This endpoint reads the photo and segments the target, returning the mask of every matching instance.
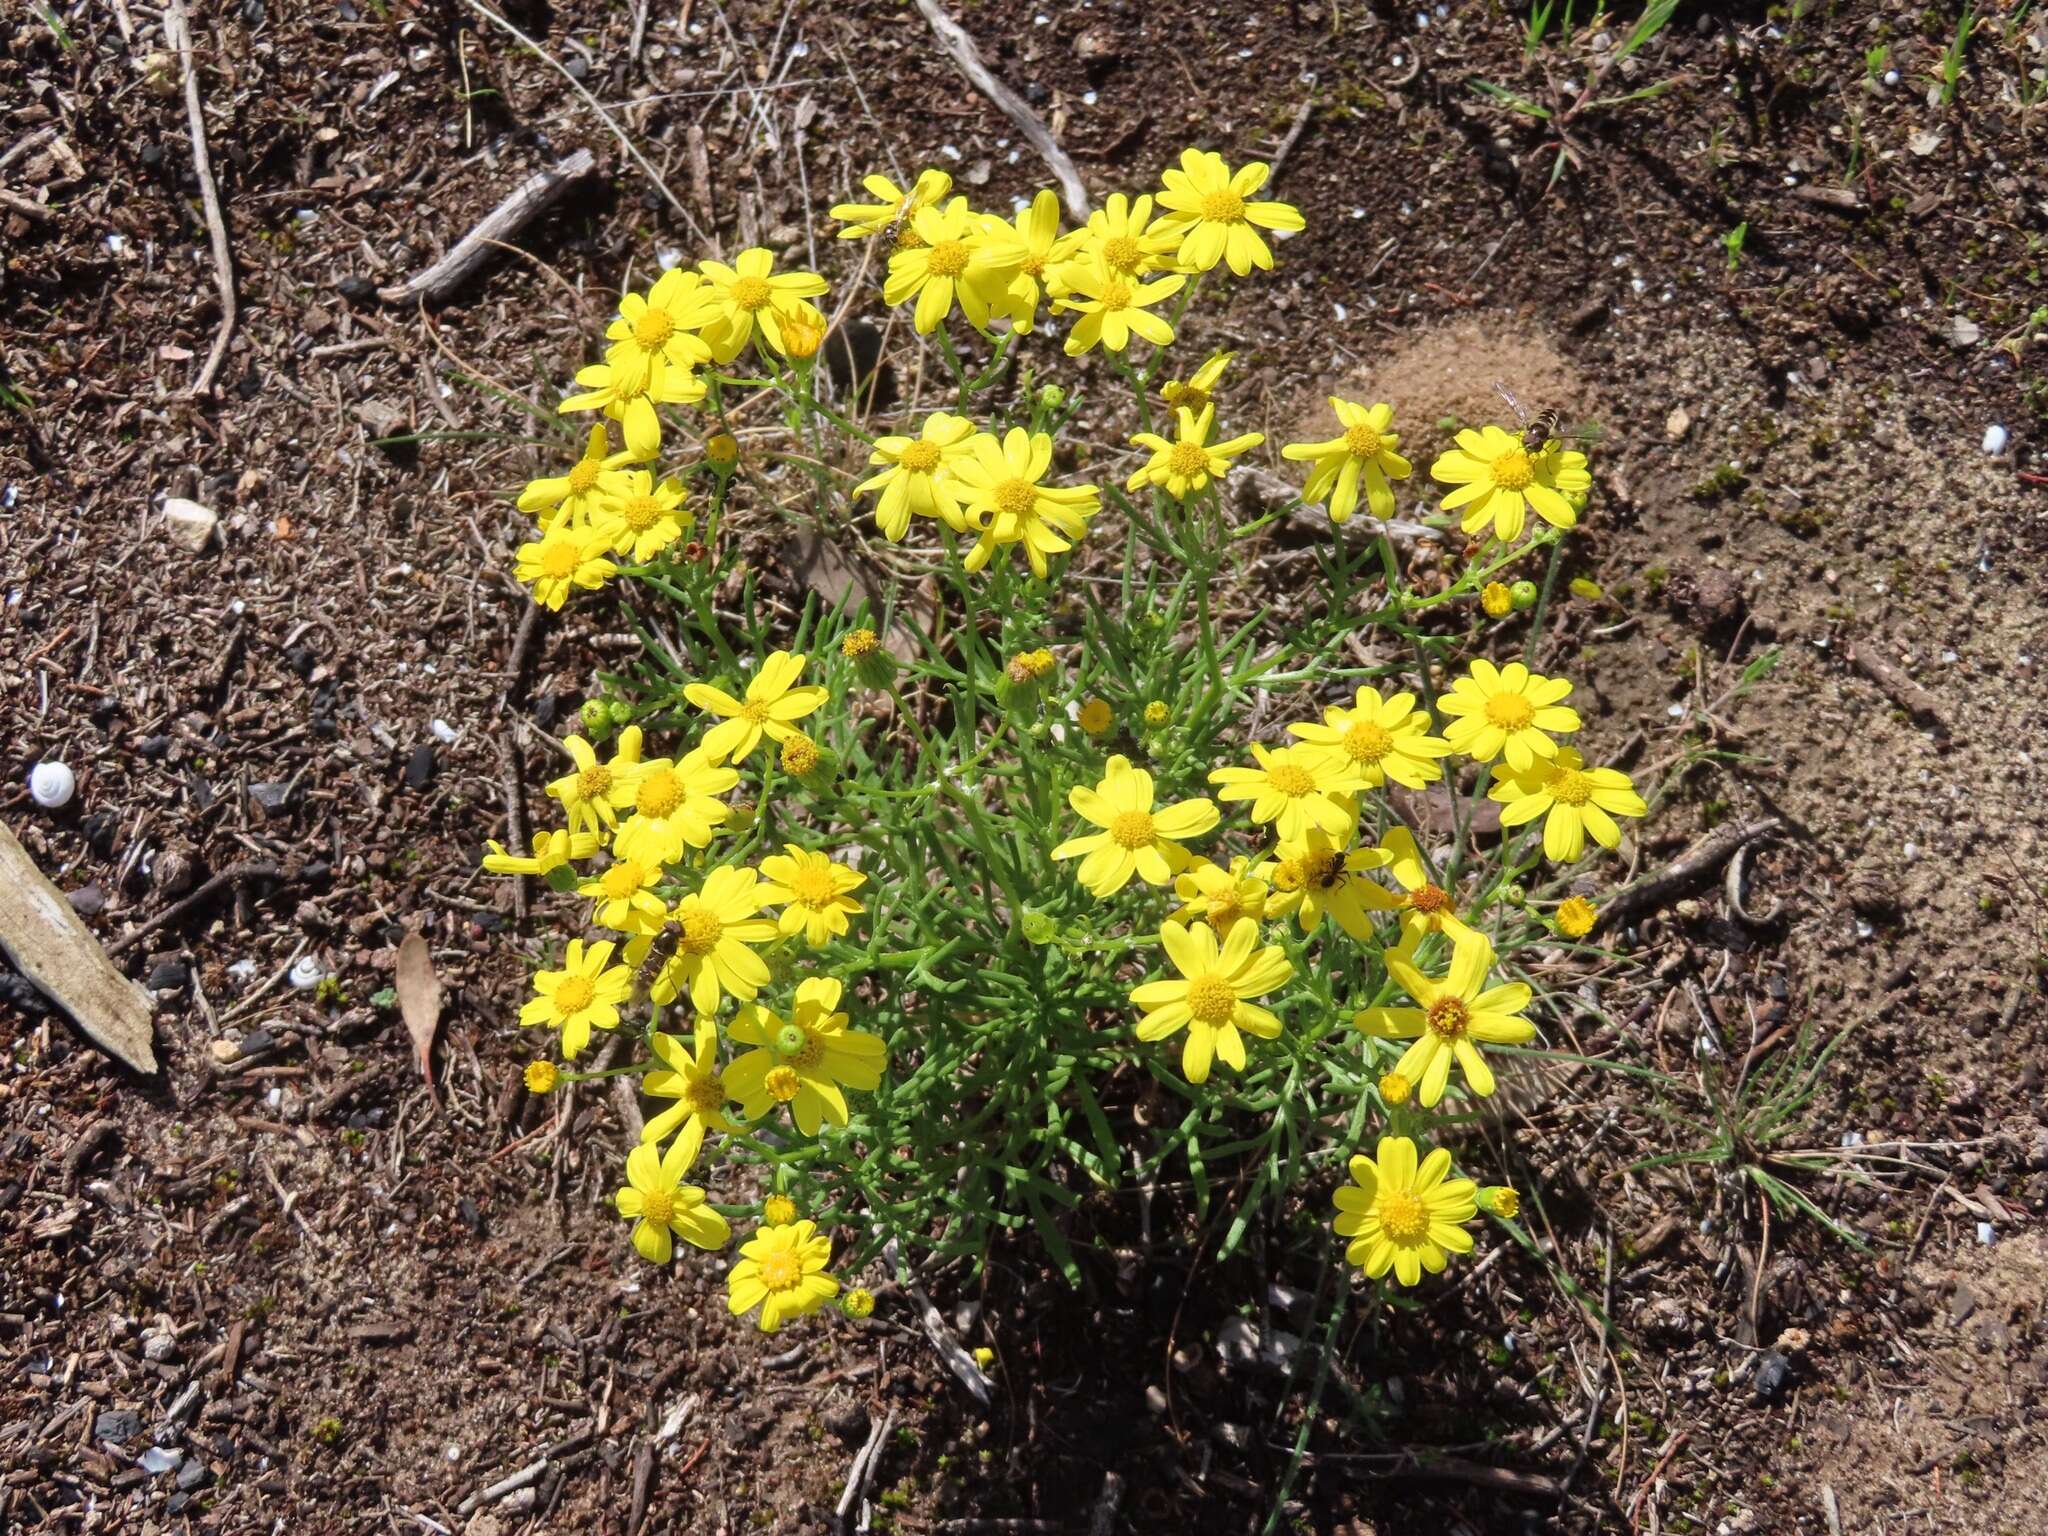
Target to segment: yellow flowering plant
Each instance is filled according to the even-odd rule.
[[[1096,1236],[1079,1210],[1085,1193],[1176,1172],[1228,1251],[1311,1182],[1336,1191],[1334,1234],[1367,1281],[1411,1285],[1472,1247],[1469,1220],[1513,1217],[1514,1195],[1453,1174],[1453,1132],[1548,1019],[1540,966],[1592,935],[1596,913],[1569,864],[1611,850],[1647,804],[1618,769],[1584,767],[1570,681],[1531,671],[1565,533],[1585,514],[1593,484],[1581,454],[1524,450],[1508,427],[1468,433],[1430,469],[1441,506],[1399,452],[1396,405],[1329,398],[1342,436],[1271,448],[1228,383],[1232,352],[1177,351],[1205,285],[1262,281],[1303,218],[1263,194],[1268,168],[1192,149],[1148,192],[1115,194],[1074,230],[1048,193],[1008,214],[978,209],[933,170],[832,208],[843,239],[879,238],[851,296],[756,249],[626,295],[562,411],[603,411],[518,500],[539,522],[516,562],[538,603],[607,602],[643,648],[585,708],[546,790],[564,822],[486,866],[547,880],[570,933],[537,972],[523,1022],[559,1032],[560,1081],[633,1073],[649,1105],[616,1205],[649,1261],[739,1237],[728,1302],[769,1330],[822,1312],[845,1274],[891,1250],[900,1269],[986,1256],[1002,1232],[1029,1233],[1076,1284]],[[890,405],[817,364],[859,301],[902,307],[909,395]],[[833,601],[768,587],[756,558],[790,528],[859,548],[867,578]],[[1279,519],[1310,510],[1330,533],[1310,589],[1246,603],[1255,538]],[[1384,525],[1405,496],[1437,531],[1478,534],[1461,574],[1418,586]],[[1230,490],[1251,463],[1304,465],[1290,502],[1246,516]],[[1547,551],[1548,575],[1532,604],[1504,605],[1496,575]],[[580,1071],[596,1029],[627,1059]],[[865,1317],[873,1296],[852,1288],[835,1317]],[[1533,606],[1526,646],[1505,625]]]

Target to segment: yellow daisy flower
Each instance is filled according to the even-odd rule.
[[[937,411],[926,418],[917,437],[885,436],[875,439],[869,465],[887,467],[855,487],[855,495],[880,490],[874,514],[877,527],[891,542],[901,541],[907,531],[912,514],[938,518],[957,533],[968,529],[951,476],[952,469],[972,454],[969,441],[975,429],[967,418]]]
[[[1314,932],[1326,910],[1349,936],[1364,943],[1376,936],[1369,913],[1394,910],[1399,900],[1369,874],[1388,865],[1389,855],[1383,850],[1366,846],[1344,851],[1321,829],[1311,826],[1302,840],[1281,842],[1274,858],[1257,869],[1271,887],[1265,910],[1274,918],[1294,913],[1304,935]]]
[[[1443,1098],[1453,1060],[1462,1068],[1467,1086],[1480,1097],[1493,1093],[1496,1079],[1476,1044],[1519,1044],[1535,1036],[1535,1026],[1519,1015],[1533,997],[1528,985],[1510,982],[1487,990],[1484,984],[1495,954],[1486,937],[1475,935],[1454,945],[1447,976],[1431,979],[1414,966],[1412,950],[1388,949],[1383,957],[1389,974],[1420,1007],[1369,1007],[1354,1015],[1353,1025],[1372,1037],[1415,1039],[1393,1069],[1416,1085],[1419,1104],[1432,1108]]]
[[[1180,239],[1179,230],[1166,219],[1154,217],[1154,199],[1148,194],[1133,199],[1122,193],[1110,194],[1103,207],[1091,212],[1074,255],[1054,273],[1054,296],[1071,290],[1080,274],[1095,266],[1113,275],[1133,280],[1149,272],[1170,270]]]
[[[1411,831],[1397,823],[1384,835],[1382,850],[1391,857],[1386,869],[1402,890],[1396,899],[1404,935],[1402,947],[1411,951],[1423,934],[1444,933],[1454,944],[1479,937],[1457,914],[1452,896],[1432,881],[1431,872]]]
[[[537,1059],[528,1063],[523,1073],[523,1082],[528,1092],[537,1096],[547,1096],[557,1086],[560,1074],[554,1063],[544,1059]]]
[[[1219,154],[1190,148],[1183,151],[1178,169],[1168,168],[1163,175],[1165,190],[1158,199],[1167,219],[1180,230],[1177,262],[1186,270],[1206,272],[1225,262],[1234,274],[1245,277],[1253,268],[1271,269],[1273,254],[1257,229],[1298,231],[1306,226],[1300,211],[1286,203],[1250,200],[1268,181],[1269,166],[1251,161],[1233,173]]]
[[[779,650],[768,655],[748,683],[744,701],[706,683],[690,683],[684,691],[687,701],[721,719],[706,735],[698,750],[712,759],[738,763],[750,755],[764,736],[780,744],[795,734],[795,722],[815,712],[829,700],[829,691],[821,686],[797,687],[807,655]]]
[[[1528,508],[1559,529],[1573,528],[1579,515],[1573,501],[1591,490],[1591,480],[1583,453],[1547,449],[1532,455],[1522,445],[1521,437],[1494,425],[1459,431],[1456,448],[1440,456],[1431,466],[1431,478],[1454,487],[1441,501],[1443,511],[1462,510],[1461,528],[1470,535],[1491,523],[1497,539],[1508,543],[1521,535]]]
[[[684,536],[695,524],[695,515],[683,506],[684,488],[674,477],[665,477],[657,484],[650,471],[626,471],[602,499],[596,525],[608,539],[612,553],[642,564]]]
[[[956,305],[975,328],[986,330],[997,304],[1003,300],[1017,269],[1002,264],[1011,247],[991,241],[981,220],[969,211],[965,198],[955,198],[946,208],[921,208],[910,221],[919,239],[916,245],[900,249],[891,256],[882,298],[892,307],[915,299],[914,327],[920,334],[934,332]]]
[[[1207,859],[1197,859],[1174,878],[1174,893],[1184,904],[1172,914],[1173,920],[1185,925],[1197,920],[1206,922],[1219,936],[1227,934],[1240,918],[1262,919],[1270,892],[1268,885],[1250,858],[1241,854],[1233,858],[1228,868]]]
[[[639,753],[643,734],[638,726],[629,726],[621,735],[617,750],[610,764],[599,762],[594,746],[579,734],[566,737],[562,743],[575,765],[575,771],[547,783],[546,794],[561,803],[567,823],[572,830],[616,829],[619,811],[632,806],[631,785],[640,766]]]
[[[1161,387],[1161,396],[1170,408],[1200,411],[1211,404],[1214,392],[1229,364],[1235,356],[1235,352],[1217,352],[1206,359],[1187,381],[1170,380]]]
[[[1184,406],[1177,410],[1178,438],[1172,442],[1157,434],[1142,432],[1132,435],[1130,442],[1151,452],[1150,460],[1127,479],[1126,491],[1135,493],[1148,484],[1162,488],[1173,498],[1181,501],[1205,488],[1212,479],[1220,481],[1230,468],[1232,459],[1265,441],[1262,433],[1245,434],[1214,444],[1207,442],[1216,417],[1214,404],[1203,406],[1197,414]]]
[[[866,874],[835,862],[827,855],[785,843],[785,854],[763,858],[759,868],[766,882],[761,895],[765,903],[783,906],[778,925],[785,937],[800,934],[814,948],[848,932],[848,914],[864,911],[863,905],[849,894],[867,882]]]
[[[859,239],[886,232],[893,225],[922,209],[941,204],[953,188],[950,175],[942,170],[926,169],[920,172],[909,191],[900,190],[886,175],[872,174],[863,178],[862,187],[876,200],[872,203],[847,202],[832,206],[828,216],[847,225],[838,232],[838,239]]]
[[[631,1237],[635,1248],[650,1263],[667,1263],[671,1257],[675,1237],[699,1249],[714,1250],[727,1243],[732,1232],[725,1218],[709,1206],[703,1189],[680,1183],[697,1156],[698,1146],[680,1138],[663,1154],[646,1142],[629,1151],[626,1166],[628,1186],[615,1192],[615,1206],[620,1216],[636,1221]]]
[[[563,415],[594,409],[621,423],[627,451],[634,462],[655,459],[662,443],[657,405],[693,405],[705,397],[708,387],[693,369],[615,346],[607,350],[604,362],[579,369],[575,380],[584,389],[563,399],[557,408]]]
[[[1440,712],[1453,717],[1444,734],[1452,750],[1486,763],[1504,755],[1510,770],[1525,771],[1538,759],[1552,758],[1560,749],[1550,736],[1578,731],[1582,722],[1575,711],[1561,705],[1574,689],[1570,682],[1533,673],[1518,661],[1500,669],[1481,657],[1437,700]]]
[[[606,541],[603,535],[574,527],[565,521],[557,523],[537,541],[523,543],[516,552],[515,575],[519,581],[532,587],[535,601],[554,611],[560,611],[573,589],[598,590],[617,572],[618,567],[604,555]]]
[[[676,1102],[644,1123],[641,1141],[655,1145],[675,1134],[688,1149],[688,1158],[693,1161],[706,1135],[712,1131],[728,1133],[736,1129],[722,1108],[729,1097],[718,1068],[717,1026],[712,1020],[700,1020],[687,1047],[681,1036],[658,1032],[651,1037],[650,1046],[662,1069],[648,1071],[640,1086],[650,1097],[671,1099]]]
[[[758,915],[763,904],[762,887],[752,869],[718,865],[707,874],[699,892],[680,898],[671,911],[671,920],[679,930],[674,951],[650,986],[649,997],[664,1007],[686,992],[699,1015],[715,1015],[724,996],[729,993],[742,1002],[751,1000],[769,979],[768,965],[748,946],[771,942],[779,935],[775,921]],[[626,957],[637,967],[652,948],[652,937],[629,942]]]
[[[1313,826],[1335,840],[1348,839],[1356,817],[1356,804],[1339,788],[1342,777],[1327,755],[1294,745],[1271,749],[1255,742],[1250,749],[1257,767],[1227,766],[1210,771],[1209,782],[1218,785],[1217,798],[1225,802],[1250,801],[1253,821],[1272,824],[1282,842],[1301,842]]]
[[[1572,862],[1583,856],[1588,833],[1604,848],[1615,849],[1621,839],[1615,816],[1643,817],[1648,807],[1626,774],[1611,768],[1587,768],[1580,753],[1570,747],[1560,747],[1553,757],[1504,774],[1496,767],[1489,799],[1503,804],[1502,827],[1516,827],[1544,816],[1544,853],[1553,862]]]
[[[1401,1286],[1417,1285],[1423,1272],[1441,1273],[1450,1255],[1468,1253],[1475,1244],[1463,1225],[1477,1214],[1476,1184],[1470,1179],[1448,1179],[1452,1156],[1443,1148],[1434,1149],[1418,1163],[1418,1148],[1408,1137],[1392,1136],[1379,1140],[1376,1159],[1355,1154],[1348,1164],[1353,1183],[1339,1188],[1334,1195],[1336,1234],[1350,1239],[1345,1258],[1375,1280],[1392,1270]]]
[[[825,1272],[831,1261],[830,1238],[817,1234],[814,1222],[803,1220],[789,1226],[772,1226],[761,1229],[740,1248],[741,1256],[728,1275],[728,1305],[732,1316],[741,1316],[759,1306],[761,1332],[774,1333],[787,1321],[813,1314],[839,1291],[838,1280]]]
[[[629,967],[608,965],[616,947],[610,940],[588,946],[579,939],[569,941],[562,970],[540,970],[534,977],[536,995],[521,1008],[520,1023],[561,1029],[561,1055],[571,1061],[587,1046],[592,1028],[616,1029],[620,1016],[619,1008],[631,991],[632,971]]]
[[[573,861],[591,857],[598,850],[599,838],[594,832],[574,832],[558,829],[542,833],[534,839],[532,854],[524,856],[510,854],[495,840],[487,840],[482,867],[491,873],[527,875],[544,878],[552,871]]]
[[[703,333],[715,361],[722,365],[731,361],[757,333],[777,353],[788,353],[781,325],[785,318],[800,320],[808,325],[818,310],[802,301],[826,294],[829,285],[823,277],[806,271],[775,273],[773,253],[759,246],[742,251],[731,265],[706,259],[698,264],[718,308],[717,320]]]
[[[615,472],[633,459],[629,452],[610,453],[607,429],[601,421],[591,428],[583,456],[563,475],[538,478],[529,482],[517,501],[518,510],[534,515],[543,535],[565,521],[573,528],[587,524],[597,514],[604,492],[617,486],[624,478]]]
[[[1276,1038],[1282,1028],[1276,1015],[1250,1001],[1288,983],[1295,970],[1281,946],[1258,948],[1259,924],[1249,917],[1240,919],[1221,941],[1207,924],[1189,928],[1170,920],[1160,928],[1160,941],[1180,977],[1145,983],[1132,990],[1132,1003],[1146,1011],[1135,1029],[1139,1040],[1156,1041],[1187,1029],[1181,1064],[1187,1080],[1195,1085],[1207,1081],[1214,1058],[1241,1072],[1245,1059],[1241,1031],[1266,1039]]]
[[[1598,920],[1598,910],[1593,903],[1580,896],[1570,896],[1558,905],[1553,915],[1558,932],[1567,938],[1578,939],[1590,935]]]
[[[1513,609],[1513,597],[1511,589],[1506,585],[1497,581],[1490,581],[1485,584],[1480,593],[1481,607],[1487,616],[1496,619],[1505,617]]]
[[[1389,430],[1393,414],[1391,406],[1383,403],[1367,407],[1330,395],[1329,403],[1345,431],[1334,439],[1283,445],[1282,458],[1313,463],[1301,496],[1306,503],[1326,503],[1331,522],[1341,524],[1348,520],[1359,503],[1361,481],[1370,513],[1384,520],[1394,517],[1395,500],[1389,481],[1407,478],[1413,470],[1409,461],[1396,452],[1400,435]]]
[[[1048,556],[1068,551],[1086,533],[1087,521],[1100,507],[1096,486],[1051,487],[1039,483],[1052,464],[1053,440],[1047,433],[1032,434],[1014,426],[1001,441],[984,432],[971,440],[972,457],[963,457],[952,471],[965,519],[980,535],[962,563],[969,572],[981,570],[998,547],[1021,543],[1033,574],[1042,580],[1048,575]]]
[[[758,1047],[738,1057],[725,1072],[726,1089],[751,1121],[773,1112],[774,1105],[787,1102],[799,1131],[814,1137],[825,1120],[844,1128],[850,1115],[842,1087],[871,1092],[879,1083],[887,1052],[879,1037],[847,1028],[848,1015],[839,1010],[843,984],[834,978],[812,977],[799,984],[788,1021],[758,1004],[741,1007],[729,1028],[732,1040]]]
[[[1055,300],[1054,311],[1073,311],[1079,315],[1062,346],[1068,355],[1081,355],[1099,344],[1110,351],[1123,352],[1134,333],[1161,348],[1172,343],[1175,333],[1169,321],[1149,312],[1149,307],[1171,297],[1186,284],[1185,274],[1173,273],[1148,282],[1123,275],[1099,263],[1069,266],[1069,292]]]
[[[716,828],[729,819],[731,808],[718,798],[735,787],[740,779],[736,770],[722,764],[700,747],[680,760],[658,759],[633,767],[629,791],[622,785],[621,798],[628,792],[633,813],[620,827],[613,844],[615,855],[656,868],[679,860],[684,848],[706,848]]]
[[[1439,760],[1453,750],[1448,742],[1428,733],[1432,718],[1406,690],[1385,698],[1373,686],[1358,687],[1352,708],[1326,706],[1322,724],[1293,723],[1286,729],[1322,757],[1334,772],[1333,787],[1346,790],[1378,787],[1389,780],[1415,790],[1444,776]]]
[[[592,923],[629,936],[659,932],[667,920],[667,905],[652,889],[661,880],[661,868],[627,858],[614,861],[603,873],[576,886],[576,893],[593,901]]]
[[[639,365],[651,371],[657,362],[688,370],[711,360],[711,350],[695,332],[717,322],[722,311],[700,274],[679,268],[662,273],[645,296],[631,292],[622,297],[617,317],[608,324],[605,338],[614,344],[608,355],[621,371]]]
[[[1007,317],[1018,334],[1031,334],[1041,301],[1050,296],[1056,273],[1085,238],[1085,231],[1060,232],[1060,203],[1053,191],[1040,190],[1027,208],[1018,212],[1013,223],[990,217],[987,227],[988,245],[996,266],[1015,272],[996,308]]]
[[[1136,876],[1152,885],[1166,885],[1191,859],[1179,840],[1210,832],[1221,818],[1215,804],[1206,798],[1191,799],[1154,810],[1155,783],[1150,772],[1132,767],[1128,759],[1118,754],[1109,758],[1103,778],[1093,789],[1078,784],[1069,790],[1069,805],[1085,821],[1100,829],[1059,843],[1051,855],[1056,861],[1082,856],[1077,878],[1098,898],[1108,898]]]

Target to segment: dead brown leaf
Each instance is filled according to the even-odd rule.
[[[407,931],[398,951],[395,982],[401,1013],[416,1051],[423,1077],[432,1090],[431,1055],[441,1013],[442,987],[434,970],[428,943],[417,930]]]

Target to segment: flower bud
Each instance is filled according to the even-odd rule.
[[[1510,589],[1511,605],[1515,611],[1525,611],[1534,606],[1539,596],[1539,589],[1534,581],[1522,580],[1514,583]]]
[[[797,1219],[797,1207],[794,1201],[784,1194],[777,1193],[768,1197],[763,1206],[763,1222],[772,1226],[788,1225]]]
[[[1165,726],[1169,722],[1170,712],[1168,707],[1163,701],[1153,700],[1146,705],[1143,714],[1144,723],[1150,728],[1156,730]]]
[[[1513,596],[1508,586],[1498,582],[1489,582],[1481,589],[1480,598],[1482,609],[1488,616],[1496,619],[1506,616],[1514,607]]]
[[[1397,1107],[1408,1102],[1413,1092],[1413,1085],[1407,1077],[1396,1071],[1389,1071],[1380,1078],[1378,1086],[1382,1101],[1389,1107]]]
[[[610,736],[614,728],[610,701],[602,698],[585,700],[580,710],[580,717],[584,727],[595,740],[602,741]]]
[[[552,1092],[558,1083],[559,1073],[555,1063],[545,1060],[533,1060],[524,1070],[524,1083],[528,1092],[537,1096],[544,1096]]]
[[[730,433],[719,432],[708,439],[705,445],[705,458],[722,474],[729,473],[737,463],[739,455],[739,443]]]
[[[874,1313],[876,1301],[872,1292],[863,1287],[857,1287],[845,1293],[841,1303],[841,1308],[845,1316],[856,1321],[868,1319]]]
[[[1480,1208],[1501,1219],[1512,1220],[1519,1214],[1520,1200],[1517,1191],[1508,1186],[1484,1186],[1477,1193],[1477,1202]]]

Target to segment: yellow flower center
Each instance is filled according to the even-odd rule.
[[[1206,973],[1190,979],[1187,992],[1187,1003],[1195,1021],[1211,1027],[1219,1027],[1233,1019],[1238,999],[1234,989],[1226,978],[1217,973]]]
[[[584,495],[594,488],[602,466],[600,460],[585,458],[572,466],[567,477],[571,495]]]
[[[1428,1210],[1420,1196],[1409,1190],[1382,1193],[1376,1207],[1382,1229],[1395,1242],[1406,1244],[1416,1242],[1426,1236],[1430,1223]]]
[[[654,352],[662,349],[674,333],[676,328],[672,317],[665,310],[650,308],[644,312],[633,328],[633,340],[642,351]]]
[[[1511,733],[1525,729],[1531,724],[1535,710],[1527,698],[1519,694],[1501,693],[1487,699],[1484,712],[1489,723]]]
[[[1268,779],[1272,786],[1286,796],[1293,798],[1313,794],[1316,790],[1315,778],[1310,771],[1298,764],[1292,763],[1280,763],[1268,768]]]
[[[862,628],[853,631],[844,637],[841,646],[842,654],[850,659],[857,659],[870,655],[877,649],[878,637],[872,629]]]
[[[593,799],[608,793],[612,784],[613,777],[610,769],[603,764],[594,764],[577,775],[577,796],[583,799]]]
[[[784,771],[796,777],[801,777],[813,771],[819,763],[819,750],[815,742],[805,734],[797,731],[783,744],[780,755],[780,762]]]
[[[1244,904],[1237,886],[1233,885],[1229,890],[1208,900],[1206,917],[1212,929],[1220,935],[1226,933],[1244,913]]]
[[[1361,459],[1372,459],[1382,451],[1383,441],[1381,434],[1368,423],[1362,422],[1350,427],[1345,434],[1346,447],[1351,455]]]
[[[1361,720],[1354,723],[1342,739],[1341,746],[1346,755],[1357,764],[1377,764],[1393,750],[1394,740],[1392,735],[1376,723]]]
[[[805,865],[798,868],[790,883],[790,889],[798,904],[814,910],[823,911],[832,905],[837,895],[837,887],[829,865]]]
[[[574,542],[563,540],[543,545],[540,557],[541,568],[546,577],[554,579],[567,579],[573,577],[582,560],[581,551]]]
[[[741,708],[740,717],[757,726],[765,724],[770,716],[770,707],[768,702],[756,699],[748,699]]]
[[[1403,1104],[1412,1096],[1413,1085],[1408,1078],[1396,1071],[1389,1071],[1380,1078],[1378,1086],[1381,1097],[1388,1106],[1393,1107]]]
[[[525,1068],[524,1081],[528,1091],[537,1095],[545,1095],[553,1091],[557,1084],[559,1073],[553,1062],[544,1060],[535,1060]]]
[[[1518,446],[1510,449],[1494,460],[1490,467],[1491,478],[1498,487],[1512,491],[1522,491],[1534,480],[1535,467],[1530,455]]]
[[[615,864],[605,872],[600,881],[601,887],[607,897],[616,900],[625,900],[637,893],[644,882],[645,874],[641,866],[629,859]]]
[[[773,295],[773,288],[766,279],[755,276],[742,276],[732,286],[730,293],[731,301],[740,308],[749,312],[755,312],[769,305]]]
[[[794,1250],[784,1249],[770,1254],[759,1262],[759,1277],[770,1292],[785,1292],[796,1288],[802,1280],[802,1267],[800,1259]]]
[[[554,1000],[557,1010],[564,1014],[578,1013],[590,1005],[595,995],[595,984],[587,977],[579,974],[571,974],[555,987]]]
[[[1004,480],[995,487],[992,496],[993,505],[999,513],[1020,520],[1030,515],[1035,508],[1039,489],[1032,481],[1019,477]]]
[[[1246,214],[1244,200],[1235,191],[1226,187],[1203,195],[1202,203],[1202,217],[1206,220],[1225,223],[1241,222]]]
[[[910,250],[926,248],[926,241],[907,220],[899,230],[896,239],[897,250]]]
[[[624,499],[619,508],[620,515],[628,528],[637,533],[646,531],[662,517],[664,510],[658,501],[650,495],[633,495]]]
[[[675,1212],[675,1202],[673,1193],[669,1191],[652,1191],[643,1193],[643,1219],[656,1226],[668,1225]]]
[[[1110,270],[1126,274],[1134,274],[1143,259],[1143,251],[1137,239],[1127,234],[1113,237],[1104,242],[1101,248],[1101,256],[1105,264]]]
[[[1035,278],[1042,278],[1044,273],[1046,258],[1044,254],[1033,254],[1027,256],[1021,265],[1020,272]]]
[[[1450,897],[1445,891],[1433,884],[1426,883],[1408,896],[1409,905],[1414,911],[1426,915],[1434,915],[1449,909]]]
[[[1585,806],[1592,797],[1593,787],[1586,775],[1578,769],[1560,766],[1552,768],[1546,779],[1545,788],[1556,802],[1573,807]]]
[[[1464,1034],[1470,1021],[1466,1003],[1456,998],[1445,997],[1431,1005],[1426,1013],[1427,1026],[1438,1038],[1447,1041],[1456,1039]]]
[[[715,1072],[690,1081],[684,1096],[694,1113],[701,1117],[710,1117],[721,1109],[725,1099],[721,1076]]]
[[[914,473],[928,473],[937,467],[940,461],[941,451],[937,445],[923,440],[916,440],[907,445],[898,458],[901,469]]]
[[[1303,879],[1318,889],[1329,890],[1341,884],[1346,876],[1343,856],[1334,849],[1322,849],[1306,855],[1302,861]]]
[[[1117,813],[1109,828],[1111,840],[1118,846],[1127,850],[1136,850],[1151,845],[1156,837],[1153,817],[1145,811],[1131,810]]]
[[[1171,473],[1184,479],[1205,473],[1208,466],[1208,454],[1201,444],[1183,441],[1175,444],[1169,456],[1168,466]]]
[[[1177,409],[1185,408],[1198,416],[1212,402],[1208,391],[1184,385],[1166,391],[1168,403]]]
[[[685,787],[679,777],[671,770],[665,768],[652,771],[642,782],[636,795],[635,808],[641,814],[653,819],[661,819],[673,814],[685,800]]]
[[[716,914],[702,906],[693,906],[677,914],[681,933],[677,946],[682,952],[699,957],[710,954],[720,942],[724,925]]]
[[[763,1086],[772,1098],[781,1103],[788,1103],[796,1097],[802,1086],[801,1078],[795,1069],[788,1065],[779,1065],[772,1068],[764,1075]]]
[[[968,247],[960,240],[945,239],[932,246],[927,257],[927,269],[933,275],[943,277],[957,277],[964,271],[969,259]]]
[[[1132,304],[1134,295],[1131,285],[1121,278],[1112,279],[1104,288],[1099,301],[1100,307],[1103,311],[1114,311],[1128,308]]]

